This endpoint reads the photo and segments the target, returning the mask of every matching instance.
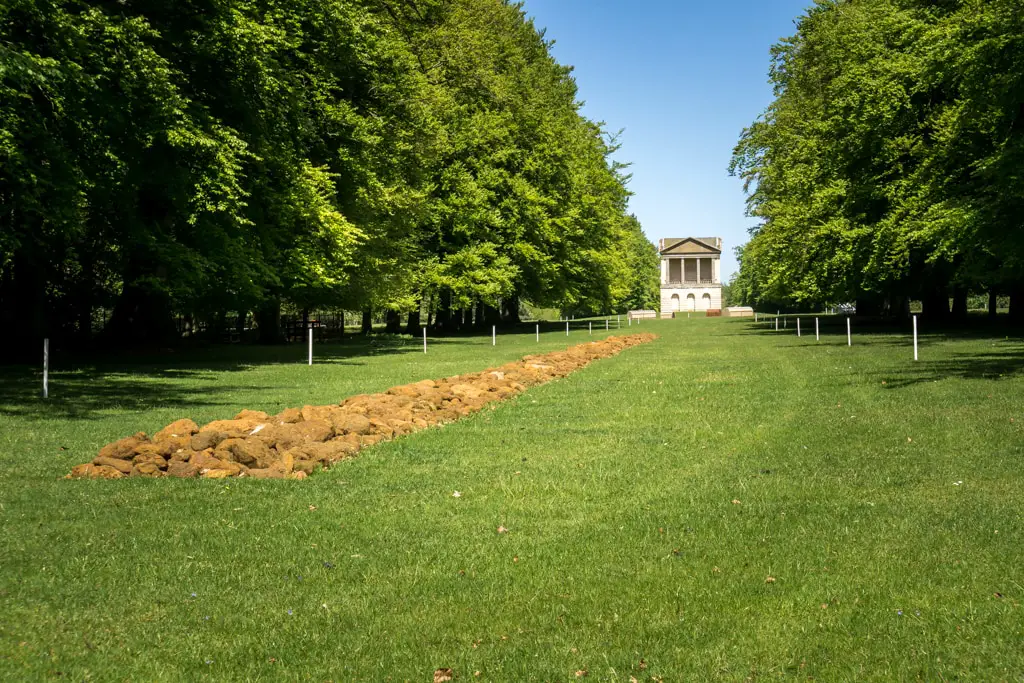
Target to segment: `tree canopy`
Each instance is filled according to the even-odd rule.
[[[515,318],[519,300],[570,310],[613,310],[657,295],[656,259],[635,218],[626,213],[628,175],[613,159],[615,138],[581,114],[571,70],[552,59],[549,42],[517,3],[495,0],[11,0],[0,6],[0,322],[26,336],[92,336],[98,307],[113,310],[104,332],[114,340],[151,341],[173,337],[172,315],[214,321],[226,311],[252,311],[271,338],[282,306],[389,310],[417,314],[425,297],[435,304],[438,324],[450,324],[452,311],[472,309]]]
[[[776,99],[753,125],[743,132],[730,168],[747,182],[749,214],[761,220],[738,255],[742,269],[733,284],[734,295],[746,302],[798,307],[856,301],[859,312],[905,314],[910,299],[922,300],[928,316],[965,315],[968,294],[1010,295],[1013,314],[1024,315],[1024,183],[1024,12],[1017,0],[819,0],[798,23],[796,34],[773,47],[771,73]]]

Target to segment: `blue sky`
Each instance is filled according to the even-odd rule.
[[[525,0],[525,10],[556,44],[552,50],[559,63],[574,66],[580,98],[586,102],[583,112],[588,118],[605,122],[609,130],[625,129],[617,159],[632,163],[630,210],[638,216],[648,237],[721,236],[724,241],[722,276],[727,279],[737,268],[732,248],[748,239],[747,229],[754,221],[744,215],[745,206],[741,180],[728,176],[727,168],[733,148],[743,128],[751,123],[769,104],[773,95],[768,81],[769,47],[780,39],[796,32],[794,22],[813,0]]]

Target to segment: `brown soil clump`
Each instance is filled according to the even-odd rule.
[[[612,356],[626,348],[656,339],[653,333],[614,337],[569,348],[565,351],[530,356],[494,369],[394,387],[383,393],[353,396],[336,405],[290,408],[272,416],[260,411],[243,410],[230,420],[217,420],[201,427],[189,419],[177,420],[156,433],[152,439],[142,432],[104,446],[92,462],[76,466],[66,478],[170,477],[300,479],[379,442],[470,415],[489,404],[519,394],[526,389],[565,376],[595,360]]]

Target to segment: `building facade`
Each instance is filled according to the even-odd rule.
[[[722,306],[722,287],[720,277],[720,261],[722,241],[719,237],[662,238],[659,243],[659,251],[661,258],[661,314],[691,311],[721,310]]]

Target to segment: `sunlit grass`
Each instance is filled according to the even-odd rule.
[[[0,394],[0,511],[5,544],[0,560],[0,678],[148,679],[429,680],[437,667],[453,667],[458,680],[543,680],[577,680],[576,671],[598,680],[798,678],[1014,680],[1024,675],[1022,492],[1024,347],[1019,340],[926,336],[916,365],[903,335],[858,335],[849,349],[842,334],[804,337],[760,330],[744,320],[699,319],[650,322],[623,331],[656,331],[662,337],[456,424],[384,444],[305,482],[128,480],[113,482],[65,481],[58,478],[110,439],[189,415],[198,421],[228,416],[238,409],[324,403],[405,382],[474,370],[590,339],[586,332],[547,332],[538,346],[531,334],[439,343],[429,353],[390,344],[324,349],[325,362],[311,369],[301,364],[305,350],[223,350],[168,362],[153,358],[56,372],[51,403],[34,400],[35,377],[7,373]]]

